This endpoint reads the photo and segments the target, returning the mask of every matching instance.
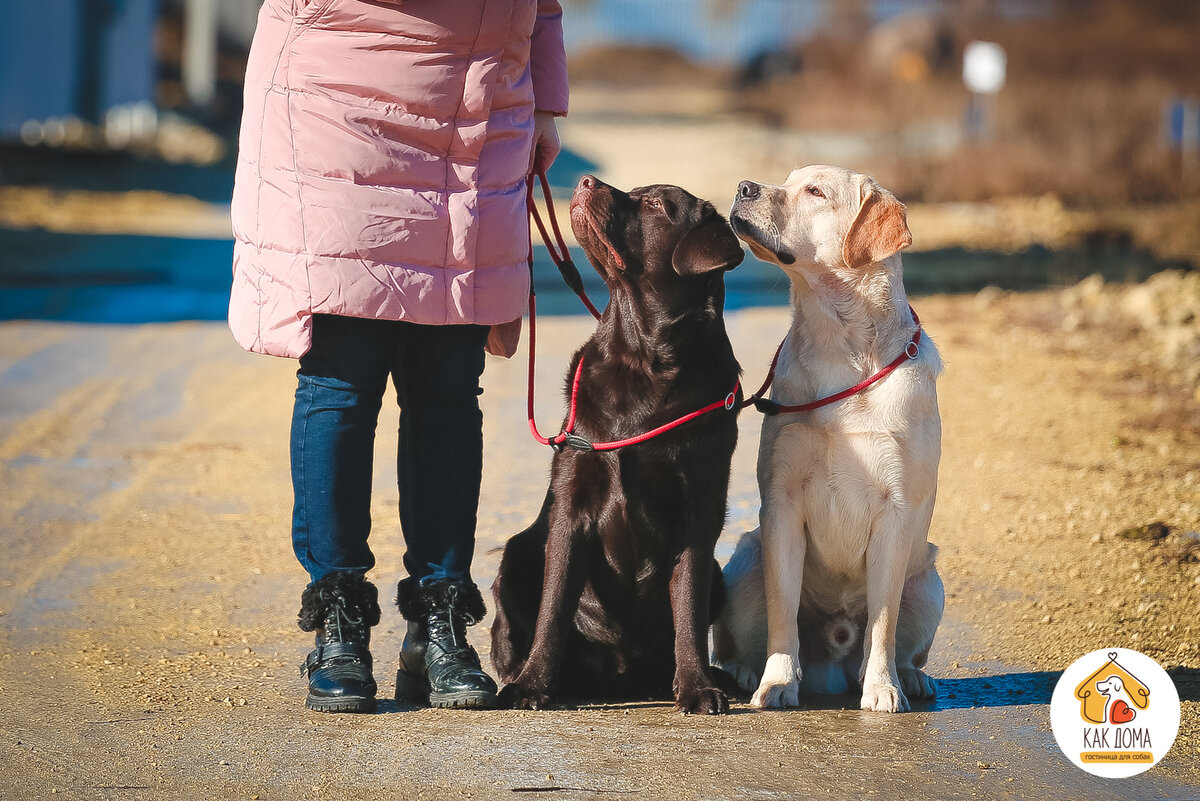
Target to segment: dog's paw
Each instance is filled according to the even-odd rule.
[[[899,687],[891,683],[867,683],[864,688],[861,700],[861,708],[864,710],[893,713],[910,711],[909,701]]]
[[[739,689],[749,694],[754,692],[758,686],[761,678],[758,673],[742,663],[734,662],[729,662],[720,664],[720,668],[729,674],[735,681]]]
[[[799,691],[802,672],[795,658],[787,654],[775,653],[768,658],[761,681],[751,700],[751,705],[760,708],[783,708],[799,706]]]
[[[497,703],[499,708],[506,709],[539,710],[547,708],[550,702],[549,695],[544,691],[529,688],[517,683],[511,683],[504,686],[498,694]]]
[[[912,699],[932,699],[937,697],[936,684],[921,670],[914,668],[900,668],[898,672],[901,687],[905,696]]]
[[[727,714],[729,710],[729,702],[725,693],[715,687],[702,687],[694,689],[677,690],[675,708],[685,714],[714,715]]]
[[[760,708],[790,708],[799,706],[799,682],[794,681],[789,683],[779,684],[770,684],[764,680],[755,692],[751,700],[751,705]]]

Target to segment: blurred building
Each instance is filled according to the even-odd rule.
[[[161,107],[185,109],[201,117],[236,104],[218,99],[218,83],[239,83],[261,0],[17,0],[6,7],[6,24],[0,28],[0,142],[22,139],[31,144],[62,144],[64,139],[90,140],[86,131],[100,131],[111,146],[154,131]],[[227,95],[241,91],[224,86]]]
[[[154,32],[160,0],[19,0],[5,5],[6,24],[0,27],[0,138],[15,138],[28,120],[71,119],[98,123],[111,108],[153,101],[155,93],[156,63]]]

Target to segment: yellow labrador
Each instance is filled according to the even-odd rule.
[[[922,671],[944,608],[944,589],[934,566],[936,551],[927,538],[935,500],[941,431],[935,385],[942,364],[935,344],[919,329],[903,288],[900,250],[912,243],[904,206],[870,177],[837,167],[810,166],[792,172],[782,187],[742,181],[729,217],[734,229],[757,257],[778,264],[791,278],[792,324],[780,351],[771,400],[783,404],[800,404],[853,387],[907,353],[896,370],[859,393],[817,409],[764,417],[757,470],[762,503],[759,529],[744,535],[724,572],[729,595],[725,611],[714,627],[714,660],[732,673],[759,708],[797,706],[799,692],[839,693],[861,684],[863,709],[891,712],[909,710],[909,699],[934,697],[934,684]]]

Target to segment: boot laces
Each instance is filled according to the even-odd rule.
[[[351,616],[344,602],[336,602],[330,607],[336,632],[336,638],[338,642],[345,642],[343,630],[343,622],[348,626],[360,626],[364,623],[361,614],[357,617]]]
[[[459,589],[457,585],[450,585],[448,588],[448,609],[452,643],[456,648],[460,648],[462,644],[459,642],[458,627],[457,623],[458,617],[456,613],[455,606],[459,597]]]

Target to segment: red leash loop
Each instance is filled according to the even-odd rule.
[[[640,435],[617,441],[595,443],[573,433],[577,414],[577,398],[583,370],[583,358],[579,360],[573,377],[568,417],[563,431],[553,437],[542,437],[536,426],[534,411],[535,359],[536,341],[536,295],[533,288],[533,243],[531,230],[528,260],[530,271],[530,295],[529,299],[530,333],[527,403],[527,414],[530,431],[535,440],[556,450],[571,447],[581,451],[609,451],[644,442],[710,412],[722,409],[729,411],[741,410],[736,400],[740,382],[736,382],[733,390],[725,398]],[[527,180],[527,206],[544,244],[567,284],[572,288],[588,310],[598,321],[601,316],[585,293],[580,275],[569,256],[569,252],[556,220],[549,184],[544,172],[538,170],[536,174],[541,184],[551,226],[560,252],[555,251],[533,200],[534,190],[532,174]]]
[[[777,364],[784,342],[780,344],[772,360],[766,379],[758,391],[743,401],[742,408],[753,404],[757,410],[768,416],[779,414],[811,411],[834,403],[857,394],[885,378],[905,362],[918,356],[922,329],[918,314],[909,305],[909,310],[917,329],[899,356],[879,371],[850,388],[810,402],[794,405],[783,405],[763,397],[773,382]]]
[[[586,295],[580,274],[570,258],[568,248],[558,226],[549,185],[544,172],[539,170],[536,174],[541,183],[549,217],[557,240],[559,251],[555,250],[534,202],[534,175],[527,176],[527,209],[541,236],[543,244],[568,285],[577,295],[595,319],[600,319],[600,314]],[[536,427],[534,407],[535,362],[536,340],[536,295],[533,282],[533,269],[534,261],[532,228],[529,241],[528,262],[530,274],[530,293],[529,297],[530,335],[527,398],[527,417],[530,430],[535,440],[542,444],[560,448],[567,438],[566,432],[561,433],[552,439],[542,436]],[[575,407],[572,403],[567,429],[574,428]],[[572,394],[574,398],[579,378],[577,373]]]
[[[536,330],[535,320],[536,316],[536,295],[531,292],[530,299],[530,337],[527,400],[527,415],[530,431],[535,440],[541,444],[546,445],[558,450],[571,443],[582,450],[591,450],[591,443],[568,432],[574,427],[576,410],[575,398],[577,394],[581,371],[577,369],[572,386],[572,399],[567,424],[564,431],[552,438],[542,436],[536,426],[534,410],[535,358]],[[569,440],[577,440],[589,447],[583,447]]]

